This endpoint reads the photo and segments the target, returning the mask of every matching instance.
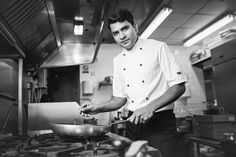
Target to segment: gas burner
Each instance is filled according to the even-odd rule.
[[[0,143],[0,155],[3,151],[4,152],[9,149],[14,148],[17,150],[21,149],[22,143],[26,143],[28,136],[5,136],[7,137],[2,138],[4,137],[1,138]]]
[[[65,157],[63,156],[70,157],[76,157],[74,156],[83,157],[107,157],[105,156],[114,157],[112,156],[117,157],[119,154],[119,152],[112,146],[108,144],[92,144],[82,147],[78,147],[70,149],[66,149],[57,153],[57,157]]]
[[[23,138],[17,137],[13,137],[7,138],[3,140],[0,140],[0,156],[3,157],[61,157],[104,157],[123,156],[125,149],[131,144],[129,143],[120,141],[121,145],[117,144],[117,140],[113,140],[110,136],[92,137],[79,137],[63,136],[59,136],[53,133],[49,133],[51,134],[46,134],[36,135],[32,137]]]
[[[2,154],[1,153],[1,157],[47,157],[47,155],[43,153],[39,152],[22,151],[20,151],[10,150],[6,152]]]
[[[95,150],[83,150],[85,151],[77,152],[70,152],[69,156],[74,157],[74,156],[85,157],[117,157],[119,154],[118,153],[114,151],[115,152],[110,152],[106,150],[96,150],[96,152],[93,151]]]

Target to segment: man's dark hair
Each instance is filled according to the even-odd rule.
[[[125,20],[129,22],[133,25],[134,25],[134,21],[133,16],[129,10],[125,9],[121,9],[123,8],[119,9],[114,13],[112,14],[108,20],[108,27],[110,31],[110,24],[112,24],[118,22],[124,22]]]

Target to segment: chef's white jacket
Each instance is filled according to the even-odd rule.
[[[128,51],[124,49],[119,55],[114,58],[113,83],[113,96],[119,97],[128,98],[127,107],[130,111],[136,110],[145,106],[152,101],[157,98],[164,94],[171,86],[182,83],[187,81],[174,55],[170,50],[166,43],[160,41],[149,39],[138,39],[138,40],[132,49]],[[158,110],[159,111],[165,110],[173,108],[173,103]]]

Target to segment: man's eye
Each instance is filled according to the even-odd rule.
[[[116,32],[112,34],[114,35],[112,36],[117,36],[119,34]]]

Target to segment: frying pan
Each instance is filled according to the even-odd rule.
[[[103,125],[85,124],[78,125],[66,124],[50,123],[51,128],[56,134],[72,136],[84,136],[88,137],[95,136],[102,136],[109,132],[112,125],[126,122],[128,120],[121,120],[123,121],[118,121],[110,124],[109,126]]]

